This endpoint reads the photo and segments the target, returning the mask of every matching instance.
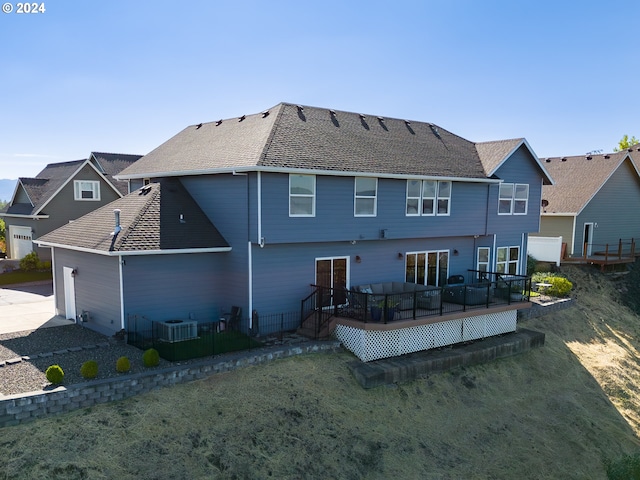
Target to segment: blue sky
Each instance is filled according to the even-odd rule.
[[[639,7],[635,1],[489,0],[360,1],[356,0],[291,1],[193,0],[187,2],[155,0],[47,0],[44,13],[26,14],[9,13],[0,13],[0,179],[35,175],[48,163],[86,158],[91,151],[146,154],[188,125],[260,112],[282,101],[433,123],[474,142],[525,137],[539,157],[582,154],[594,150],[612,151],[624,133],[640,137],[636,19]]]

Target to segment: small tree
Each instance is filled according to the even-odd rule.
[[[619,142],[618,147],[614,148],[614,151],[617,152],[625,150],[636,144],[640,143],[640,140],[636,139],[634,135],[630,138],[625,134]]]

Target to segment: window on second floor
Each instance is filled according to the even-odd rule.
[[[419,180],[407,180],[406,213],[407,216],[450,215],[451,185],[451,181]]]
[[[100,201],[100,181],[76,180],[74,182],[74,199],[81,201],[91,201],[89,200]]]
[[[294,217],[311,217],[315,216],[315,201],[316,179],[315,175],[309,175],[289,174],[289,216]]]
[[[377,178],[359,177],[355,177],[355,184],[354,216],[375,216],[377,212]]]
[[[499,199],[498,214],[503,215],[527,215],[528,203],[529,185],[527,184],[500,183]]]

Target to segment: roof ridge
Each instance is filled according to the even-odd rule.
[[[277,108],[276,118],[274,122],[270,132],[265,142],[264,146],[260,155],[258,159],[257,164],[259,164],[266,158],[267,154],[271,147],[275,134],[278,129],[280,125],[280,120],[282,117],[284,111],[285,103],[282,102],[271,108]]]

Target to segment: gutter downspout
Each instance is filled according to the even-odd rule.
[[[124,260],[121,255],[118,256],[119,274],[120,305],[121,325],[121,330],[125,329],[125,318],[124,299],[123,276],[123,268]]]

